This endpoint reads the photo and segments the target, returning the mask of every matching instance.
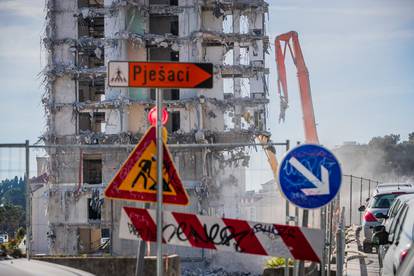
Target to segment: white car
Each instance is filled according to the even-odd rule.
[[[386,215],[384,215],[381,213],[377,214],[376,217],[378,219],[383,219],[382,226],[386,227],[385,228],[385,231],[389,233],[391,226],[392,226],[398,212],[400,210],[404,203],[413,198],[414,198],[414,194],[406,194],[397,197],[392,204]],[[385,245],[380,245],[378,251],[378,255],[380,267],[382,267],[382,261],[389,246],[389,244],[383,244]]]
[[[398,269],[396,275],[400,276],[413,275],[414,275],[414,250],[413,246],[410,250],[410,251],[407,256]]]
[[[414,193],[414,186],[411,184],[390,183],[386,184],[381,184],[377,186],[372,196],[368,202],[366,206],[363,205],[359,207],[359,211],[364,211],[364,214],[362,218],[363,242],[363,251],[367,253],[371,253],[373,245],[372,238],[373,231],[375,227],[381,225],[382,219],[377,217],[379,214],[386,215],[389,209],[395,198],[401,195],[409,193]]]
[[[414,230],[414,198],[408,200],[402,204],[401,208],[398,211],[390,226],[389,231],[385,231],[385,227],[380,231],[375,233],[373,239],[376,240],[377,238],[380,245],[389,245],[388,249],[383,259],[383,263],[382,276],[392,276],[396,275],[399,266],[406,256],[413,242],[414,236],[413,234]]]

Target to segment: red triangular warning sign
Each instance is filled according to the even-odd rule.
[[[152,202],[156,202],[157,182],[156,140],[156,128],[151,126],[139,143],[134,149],[118,171],[105,190],[105,197],[115,199],[130,200]],[[171,155],[165,143],[163,142],[163,196],[163,202],[167,204],[185,205],[189,205],[189,199],[171,157]]]

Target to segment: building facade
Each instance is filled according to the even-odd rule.
[[[240,143],[252,142],[258,134],[268,135],[266,128],[267,80],[268,70],[265,65],[265,56],[269,47],[269,41],[265,31],[265,16],[268,10],[263,0],[203,0],[47,0],[46,32],[44,44],[48,52],[48,65],[44,72],[46,89],[43,98],[48,127],[43,137],[45,144],[54,146],[48,148],[49,164],[49,194],[48,213],[50,254],[74,255],[100,251],[102,238],[110,237],[112,255],[136,255],[136,243],[118,239],[120,208],[125,205],[141,206],[143,204],[103,199],[103,191],[132,148],[123,146],[137,143],[148,127],[147,113],[155,104],[155,89],[107,87],[106,66],[109,61],[162,61],[205,62],[214,63],[213,89],[165,89],[162,96],[170,118],[166,126],[169,133],[168,143],[174,144]],[[249,157],[245,148],[231,146],[220,148],[180,148],[172,152],[177,169],[191,198],[190,206],[178,209],[189,212],[240,218],[240,204],[245,188],[245,170]],[[195,257],[206,256],[201,250],[186,250],[167,247],[182,256]]]

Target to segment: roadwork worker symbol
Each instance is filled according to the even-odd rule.
[[[138,165],[141,169],[138,174],[134,180],[132,184],[132,188],[134,188],[137,183],[139,182],[140,178],[142,178],[143,186],[144,190],[147,190],[148,183],[148,181],[151,181],[152,185],[148,188],[148,190],[156,191],[157,189],[157,180],[152,177],[151,175],[152,163],[157,160],[153,157],[152,156],[150,160],[145,159],[140,161]],[[170,192],[171,192],[171,188],[169,187],[170,183],[169,182],[171,181],[166,181],[164,173],[163,180],[163,191]],[[164,168],[164,171],[166,171],[166,168]]]
[[[163,202],[167,204],[185,205],[189,205],[189,198],[187,194],[172,160],[172,157],[164,140],[163,147],[164,151],[162,163],[162,181],[158,182],[157,177],[158,159],[157,161],[156,131],[155,127],[151,127],[144,135],[142,139],[130,154],[127,159],[118,170],[116,174],[105,190],[105,197],[113,199],[132,200],[136,201],[157,202],[157,195],[158,185],[162,185],[163,197]]]
[[[132,184],[132,188],[136,185],[137,181],[141,178],[143,178],[144,185],[143,183],[143,185],[144,189],[148,189],[147,188],[148,177],[154,183],[156,183],[156,180],[153,179],[150,174],[151,170],[152,162],[156,160],[155,159],[153,156],[150,161],[145,159],[140,161],[138,166],[141,168],[141,169],[138,174],[134,180]]]

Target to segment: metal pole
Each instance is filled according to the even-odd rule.
[[[343,252],[342,246],[343,242],[342,241],[342,227],[341,227],[337,230],[336,235],[336,248],[337,246],[336,255],[336,275],[338,276],[342,276],[343,274],[343,263],[342,250]]]
[[[333,221],[333,217],[334,201],[332,201],[329,205],[329,213],[328,236],[328,253],[327,266],[328,276],[330,276],[331,272],[331,264],[332,246],[332,241]]]
[[[324,234],[322,258],[320,265],[321,269],[320,270],[320,274],[321,276],[325,276],[325,272],[326,254],[326,207],[322,207],[321,210],[321,229]]]
[[[298,276],[299,274],[299,268],[300,262],[296,261],[294,261],[293,275]],[[295,206],[295,220],[294,225],[297,226],[299,225],[299,208]]]
[[[137,256],[135,272],[135,276],[145,275],[144,274],[144,264],[145,259],[146,243],[144,240],[140,239],[138,245]],[[150,207],[150,203],[145,203],[144,207],[145,209],[149,209]]]
[[[302,261],[295,261],[294,264],[294,268],[293,275],[298,276],[303,275],[304,271],[301,271],[304,266],[304,262]],[[295,226],[298,226],[299,224],[299,208],[295,206],[295,218],[296,218],[295,222]],[[307,215],[307,210],[303,210],[302,224],[305,216],[305,211],[306,211],[306,217]],[[298,146],[300,145],[300,141],[297,141],[296,144]]]
[[[111,202],[110,207],[111,222],[110,237],[110,255],[113,256],[113,238],[114,224],[113,207],[113,200],[109,201]]]
[[[163,170],[162,172],[163,164],[163,152],[162,129],[162,90],[158,88],[156,90],[157,114],[157,129],[156,133],[157,143],[157,210],[156,214],[157,224],[157,276],[163,276],[163,264],[162,243],[162,239],[163,219],[162,215],[163,201]]]
[[[26,169],[25,175],[26,197],[26,251],[27,259],[30,260],[31,256],[31,202],[31,189],[29,184],[30,162],[29,164],[30,155],[29,140],[25,140],[25,171]]]
[[[285,203],[285,219],[286,225],[289,225],[290,219],[289,201],[286,198]],[[285,265],[284,272],[284,276],[289,276],[289,263],[288,265],[289,259],[287,258],[285,258]],[[286,140],[286,152],[288,152],[290,148],[290,140]]]
[[[308,223],[309,214],[309,210],[305,209],[303,211],[302,223],[302,227],[307,227]],[[305,270],[304,261],[300,261],[298,265],[298,275],[301,276],[305,275]]]
[[[371,179],[369,179],[368,182],[369,186],[368,187],[368,198],[370,198],[371,194]]]
[[[352,179],[352,175],[350,175],[350,192],[349,197],[350,195],[349,202],[349,225],[352,225],[352,191],[353,193],[352,184],[353,186]]]
[[[360,204],[359,204],[361,207],[362,203],[362,193],[363,183],[363,179],[361,176],[360,183]],[[362,222],[362,216],[359,216],[359,223],[361,226]]]
[[[241,143],[232,143],[196,144],[167,144],[170,149],[185,149],[202,148],[228,148],[243,147],[268,146],[286,146],[286,142],[269,142],[264,144],[262,143],[253,143],[251,142]],[[91,149],[96,149],[119,148],[123,148],[130,149],[136,147],[136,144],[121,144],[117,145],[109,144],[89,145],[83,144],[82,145],[76,144],[67,144],[63,145],[55,144],[53,145],[30,145],[29,148],[42,148],[40,149],[49,148],[68,148]],[[0,144],[0,148],[24,148],[26,144]]]

